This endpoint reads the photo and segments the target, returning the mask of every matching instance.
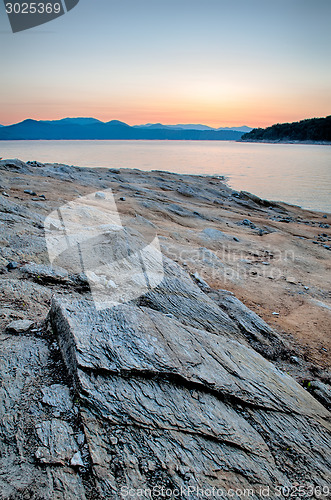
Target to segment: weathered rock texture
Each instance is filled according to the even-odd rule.
[[[70,302],[54,299],[50,313],[51,323],[57,335],[64,360],[81,400],[80,408],[98,490],[101,498],[121,498],[121,488],[144,489],[159,486],[174,488],[231,488],[251,488],[257,493],[261,486],[289,485],[307,481],[326,486],[330,480],[331,460],[326,451],[331,445],[330,413],[289,376],[278,369],[254,350],[235,339],[237,333],[229,318],[221,310],[212,330],[198,329],[195,315],[173,314],[184,307],[176,307],[176,294],[169,318],[165,304],[172,302],[163,283],[151,294],[160,300],[162,312],[143,306],[123,305],[97,312],[92,302],[84,301]],[[201,316],[210,314],[210,303],[197,300]],[[241,321],[249,331],[253,320],[248,321],[248,311]],[[199,498],[193,493],[183,498]],[[214,303],[215,317],[218,306]]]
[[[328,280],[329,254],[327,247],[330,219],[281,204],[267,202],[246,193],[235,193],[218,178],[132,170],[92,169],[9,160],[0,161],[1,185],[6,195],[0,196],[0,500],[99,500],[175,498],[176,488],[182,488],[182,499],[208,498],[208,488],[222,489],[223,498],[265,498],[259,487],[270,488],[269,498],[289,498],[285,492],[276,497],[275,486],[303,487],[301,498],[328,498],[308,486],[326,488],[330,481],[330,416],[329,341],[325,333],[329,330]],[[117,239],[115,251],[123,252],[129,241],[135,252],[140,249],[139,236],[157,232],[163,255],[163,280],[154,288],[117,307],[96,310],[89,281],[79,267],[72,265],[70,249],[51,265],[45,237],[59,230],[55,224],[43,227],[49,214],[78,197],[98,191],[97,201],[111,187],[123,227],[123,237]],[[91,258],[109,256],[109,242],[99,251],[97,241],[91,241]],[[305,350],[301,351],[293,338],[299,331]],[[116,272],[124,268],[115,258]],[[299,384],[285,372],[293,374]]]

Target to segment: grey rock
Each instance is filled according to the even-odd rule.
[[[202,288],[206,290],[210,288],[207,282],[201,278],[201,277],[197,272],[193,274],[194,279],[195,279],[198,284]]]
[[[250,227],[251,229],[255,229],[256,227],[257,226],[248,219],[245,219],[239,224]]]
[[[0,497],[4,499],[14,499],[33,498],[47,500],[86,500],[85,489],[81,478],[72,468],[60,465],[39,467],[36,463],[34,452],[42,445],[37,434],[34,430],[35,423],[45,421],[47,417],[44,412],[44,407],[39,404],[39,382],[50,377],[50,361],[48,343],[41,338],[35,338],[31,336],[10,336],[0,334],[1,349],[0,354],[0,377],[1,381],[0,392]]]
[[[176,318],[185,324],[198,328],[201,328],[219,335],[223,335],[230,338],[235,338],[239,339],[245,343],[246,339],[235,324],[224,311],[197,286],[193,282],[188,273],[171,260],[163,256],[163,261],[164,277],[160,284],[155,288],[150,290],[140,301],[142,305],[146,304],[150,307],[166,314],[170,313]]]
[[[234,322],[253,348],[264,355],[271,359],[286,351],[288,347],[276,331],[269,326],[262,318],[252,311],[233,295],[226,291],[218,290],[218,297],[216,301],[220,307]]]
[[[33,321],[25,320],[15,320],[17,321],[13,321],[7,325],[6,330],[12,333],[22,333],[27,331],[32,327],[34,323]]]
[[[227,234],[223,232],[213,228],[205,228],[200,234],[200,238],[205,239],[212,240],[216,242],[228,241],[233,239],[233,236]]]
[[[27,161],[26,164],[30,166],[40,168],[44,167],[44,164],[40,162],[36,161]]]
[[[310,389],[313,395],[320,401],[329,409],[331,410],[331,387],[328,385],[318,380],[314,380],[310,382]]]
[[[54,420],[41,422],[42,423],[36,425],[36,432],[42,445],[37,448],[35,455],[40,462],[47,464],[61,464],[63,465],[70,461],[78,450],[77,444],[74,438],[74,432],[68,423],[57,419],[52,419]]]
[[[80,451],[77,451],[72,457],[70,462],[71,466],[76,467],[83,467],[84,465],[82,457]]]
[[[28,194],[32,196],[37,196],[37,193],[34,191],[29,189],[25,189],[27,190],[24,190],[24,193]]]
[[[42,388],[43,397],[42,399],[43,403],[53,407],[61,412],[66,412],[72,410],[73,406],[72,399],[71,401],[70,391],[68,387],[60,384],[54,384],[50,386]]]
[[[68,272],[64,269],[58,266],[51,266],[31,263],[25,265],[20,268],[20,271],[24,274],[38,281],[53,282],[68,282]]]
[[[37,227],[43,228],[43,219],[40,215],[33,212],[25,207],[18,204],[5,197],[0,197],[0,220],[6,220],[6,217],[16,222],[26,223],[26,220],[29,220],[31,225],[37,225]]]
[[[11,172],[18,172],[27,174],[31,173],[31,170],[27,164],[22,161],[18,159],[9,159],[5,160],[0,160],[0,170],[5,170]]]
[[[178,193],[186,197],[195,197],[197,194],[195,190],[190,187],[186,185],[181,185],[177,190]]]
[[[281,372],[255,351],[234,340],[226,327],[216,334],[192,327],[161,312],[137,305],[123,305],[97,312],[92,304],[86,301],[66,302],[53,299],[49,320],[57,334],[63,358],[80,394],[82,418],[91,456],[93,471],[101,498],[118,495],[122,484],[131,487],[150,487],[149,462],[153,463],[161,485],[170,481],[176,487],[184,486],[186,473],[197,487],[211,487],[216,479],[218,485],[227,485],[229,470],[234,485],[250,487],[256,483],[270,486],[292,482],[295,474],[288,476],[282,463],[292,470],[304,471],[309,479],[324,484],[330,479],[330,458],[321,451],[330,444],[329,412],[289,376]],[[253,327],[247,318],[247,329]],[[286,449],[292,449],[294,454],[288,454]],[[245,471],[243,477],[238,471]]]
[[[6,267],[7,267],[8,270],[12,270],[17,268],[20,265],[17,262],[13,261],[11,262],[9,262]]]

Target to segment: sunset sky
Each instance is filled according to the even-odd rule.
[[[1,65],[0,88],[0,123],[6,125],[28,118],[41,119],[56,119],[68,116],[91,116],[106,121],[116,118],[132,125],[150,122],[174,123],[201,123],[212,126],[267,126],[277,122],[284,122],[331,114],[331,0],[81,0],[75,8],[63,16],[42,26],[15,34],[11,33],[3,2],[0,3],[0,43]]]

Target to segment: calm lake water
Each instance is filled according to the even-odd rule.
[[[19,158],[24,161],[33,160],[44,162],[54,162],[80,166],[92,167],[97,166],[119,168],[125,167],[146,170],[164,170],[180,173],[225,175],[228,179],[228,185],[237,190],[246,190],[266,199],[283,201],[311,209],[327,212],[331,212],[331,147],[318,145],[268,144],[240,143],[228,141],[56,141],[0,141],[0,158]]]

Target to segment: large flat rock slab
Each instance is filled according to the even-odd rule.
[[[156,484],[176,488],[192,485],[196,488],[253,488],[255,492],[261,486],[289,485],[296,481],[310,480],[325,485],[330,481],[331,461],[325,450],[330,449],[330,413],[296,382],[251,348],[231,338],[231,334],[214,333],[188,325],[165,313],[141,306],[126,304],[99,311],[88,301],[67,302],[54,298],[50,313],[50,320],[58,338],[63,357],[81,399],[81,412],[100,498],[122,498],[123,488],[146,489]],[[182,498],[199,498],[192,493]]]

